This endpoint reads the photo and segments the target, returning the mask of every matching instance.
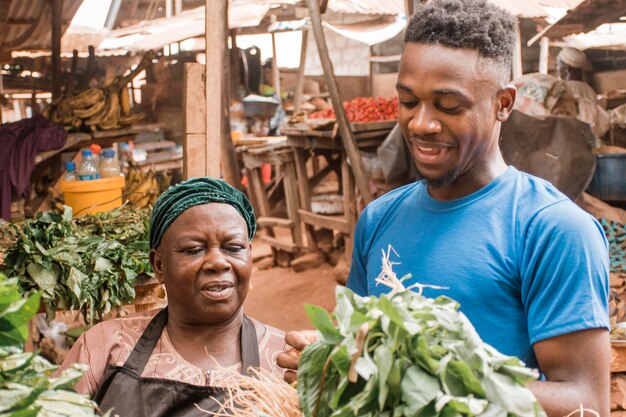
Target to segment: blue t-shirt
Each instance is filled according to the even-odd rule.
[[[382,252],[393,246],[390,260],[401,262],[393,268],[399,278],[411,272],[412,277],[404,286],[419,283],[448,287],[440,290],[425,288],[423,294],[429,297],[445,295],[460,303],[460,309],[470,320],[483,340],[505,354],[520,357],[529,367],[538,367],[531,344],[541,340],[584,329],[608,327],[609,260],[607,243],[599,223],[547,182],[509,167],[505,172],[485,187],[465,197],[450,201],[441,201],[431,198],[424,183],[418,182],[397,189],[379,198],[366,207],[356,224],[354,248],[348,286],[359,295],[379,295],[389,290],[373,281],[381,272]]]

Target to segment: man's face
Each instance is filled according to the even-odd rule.
[[[470,193],[491,182],[493,161],[502,161],[498,147],[499,123],[507,118],[515,95],[514,89],[505,89],[507,96],[503,102],[497,69],[489,66],[491,61],[480,56],[477,51],[414,43],[406,43],[400,65],[397,89],[399,97],[399,121],[402,132],[409,147],[418,171],[427,181],[430,191],[445,188],[452,192],[445,195],[462,196]]]

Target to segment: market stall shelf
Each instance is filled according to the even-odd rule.
[[[266,234],[258,238],[270,244],[274,250],[283,250],[295,256],[304,249],[304,243],[298,211],[299,207],[297,184],[293,154],[284,140],[270,144],[253,146],[242,146],[237,149],[242,156],[244,168],[249,182],[249,194],[257,215],[257,222],[259,227],[265,230]],[[288,218],[272,217],[269,198],[262,177],[261,168],[265,163],[281,170],[282,174],[282,180],[276,179],[276,184],[282,183]],[[291,237],[289,241],[277,238],[274,232],[274,227],[283,227],[290,230]]]
[[[345,238],[345,256],[348,263],[351,256],[353,244],[353,232],[359,210],[355,190],[355,178],[350,166],[350,162],[337,129],[322,131],[309,129],[305,130],[286,125],[281,128],[281,132],[287,135],[287,143],[291,148],[294,155],[300,203],[298,214],[299,218],[305,224],[311,247],[315,246],[314,228],[330,229],[343,234]],[[312,188],[321,180],[320,175],[326,176],[333,170],[337,172],[340,182],[340,188],[343,199],[343,215],[333,215],[321,214],[313,212],[311,203],[312,193]],[[383,142],[395,123],[391,121],[369,123],[358,123],[352,124],[353,133],[359,150],[374,150]],[[330,169],[315,172],[311,178],[307,173],[306,160],[313,155],[324,155]],[[365,178],[366,183],[370,179]]]

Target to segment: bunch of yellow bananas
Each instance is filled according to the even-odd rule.
[[[155,174],[153,170],[149,170],[146,174],[136,163],[130,163],[126,181],[126,185],[124,191],[124,197],[129,203],[131,205],[138,208],[148,207],[149,205],[153,205],[160,193],[160,188]]]
[[[131,99],[128,84],[144,69],[148,67],[157,54],[153,51],[148,51],[137,66],[123,76],[119,76],[109,85],[102,88],[90,88],[76,95],[54,101],[42,111],[43,116],[56,123],[63,124],[67,130],[79,130],[84,127],[92,131],[101,130],[109,130],[131,125],[145,117],[143,113],[131,113]]]
[[[43,110],[42,114],[53,122],[62,124],[69,130],[78,130],[84,126],[93,131],[100,130],[109,130],[131,125],[144,117],[143,113],[131,113],[130,93],[126,85],[121,87],[117,81],[107,87],[103,88],[93,87],[74,96],[52,103]]]

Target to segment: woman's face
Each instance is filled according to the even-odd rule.
[[[157,278],[165,284],[168,298],[169,315],[186,324],[211,324],[226,323],[234,319],[240,311],[248,292],[252,264],[251,249],[246,222],[236,209],[229,204],[211,203],[192,207],[181,214],[165,232],[159,246],[151,251],[151,262]]]

